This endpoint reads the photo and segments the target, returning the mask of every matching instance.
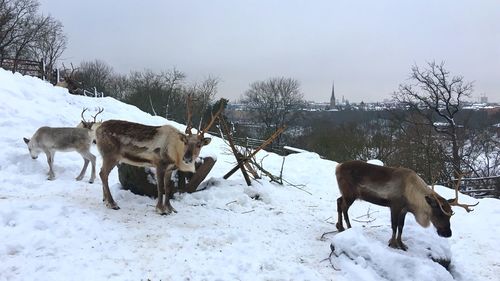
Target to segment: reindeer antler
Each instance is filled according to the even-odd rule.
[[[187,117],[185,134],[190,135],[192,135],[191,128],[192,130],[191,118],[192,120],[192,110],[191,112],[192,106],[192,102],[191,95],[190,93],[187,97],[187,105],[186,103],[187,111]]]
[[[459,192],[458,191],[463,174],[460,174],[455,186],[455,197],[453,200],[449,201],[449,204],[452,206],[458,206],[463,208],[468,212],[475,210],[470,208],[471,207],[477,206],[479,203],[478,201],[476,204],[464,204],[458,203],[458,196]]]
[[[96,119],[97,115],[98,115],[104,111],[104,108],[98,107],[98,112],[94,115],[92,116],[93,120],[93,121],[88,120],[90,121],[85,120],[84,113],[89,109],[84,107],[81,113],[81,117],[82,119],[81,123],[82,123],[84,128],[91,129],[94,124],[97,123]]]
[[[84,118],[84,113],[89,109],[87,108],[83,108],[82,113],[81,111],[81,116],[82,120],[81,121],[83,124],[85,128],[89,127],[89,125],[91,122],[86,121],[85,116]]]
[[[218,110],[215,115],[211,115],[211,119],[209,123],[205,126],[206,127],[197,134],[201,135],[204,135],[212,126],[215,121],[219,116],[222,111],[223,111],[224,107],[222,101],[220,102],[220,106]]]
[[[104,108],[98,107],[98,111],[95,115],[91,116],[93,117],[93,121],[94,123],[98,122],[96,120],[97,115],[98,115],[104,111]]]
[[[453,211],[449,212],[444,209],[441,202],[438,198],[437,196],[438,194],[435,190],[435,182],[436,184],[435,176],[431,176],[432,180],[432,184],[431,187],[432,191],[432,195],[439,206],[442,212],[446,215],[451,217],[454,213]]]
[[[81,113],[81,117],[83,122],[87,122],[86,121],[84,117],[84,112],[88,110],[88,108],[83,108],[82,112]]]

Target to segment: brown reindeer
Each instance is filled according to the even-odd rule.
[[[199,154],[202,147],[210,143],[211,139],[204,136],[222,110],[222,106],[205,128],[196,134],[192,134],[191,127],[190,99],[188,97],[188,124],[184,134],[170,125],[158,126],[151,126],[120,120],[111,120],[103,122],[96,132],[97,147],[104,160],[99,174],[103,184],[103,200],[108,208],[116,210],[120,208],[113,199],[109,189],[108,180],[109,172],[120,162],[138,166],[156,167],[158,198],[156,211],[162,215],[177,211],[170,205],[170,197],[171,193],[170,180],[171,172],[175,169],[182,171],[195,172],[195,161]],[[165,203],[162,199],[165,194]]]
[[[361,161],[349,161],[338,165],[336,169],[336,175],[341,195],[337,200],[338,221],[336,226],[339,231],[343,231],[342,213],[346,219],[347,228],[351,227],[348,215],[348,209],[357,198],[378,205],[390,207],[391,213],[392,236],[389,242],[389,247],[406,250],[407,246],[403,243],[401,238],[406,214],[410,212],[415,216],[417,223],[424,227],[428,227],[432,223],[436,227],[438,235],[444,237],[451,237],[450,218],[453,213],[450,205],[462,206],[468,211],[472,211],[468,208],[475,205],[458,204],[457,197],[451,204],[431,189],[427,185],[414,171],[404,168],[385,167],[366,163]]]
[[[71,64],[71,68],[72,68],[71,72],[63,64],[63,69],[62,73],[63,81],[57,81],[56,86],[62,87],[68,89],[69,93],[75,94],[78,89],[81,88],[81,83],[76,80],[75,77],[75,71],[79,68],[74,68],[72,62]]]

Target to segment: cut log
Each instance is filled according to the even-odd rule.
[[[147,168],[134,166],[122,163],[118,165],[119,180],[123,189],[128,190],[135,194],[148,196],[151,197],[156,198],[158,194],[157,193],[156,174],[153,168]],[[177,177],[175,181],[170,181],[175,191],[192,193],[196,191],[201,182],[204,180],[215,164],[216,160],[211,157],[206,157],[198,161],[195,166],[196,170],[196,173],[174,171]]]

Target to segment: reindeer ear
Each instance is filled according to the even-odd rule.
[[[211,142],[211,138],[204,138],[203,141],[203,145],[207,145]]]
[[[180,140],[185,144],[189,143],[188,142],[187,136],[185,134],[181,133],[179,133]]]
[[[31,140],[24,137],[23,138],[24,141],[27,145],[30,141]]]
[[[434,198],[431,196],[427,195],[426,197],[425,195],[425,199],[428,204],[432,207],[438,207],[438,205],[435,199],[436,198]]]

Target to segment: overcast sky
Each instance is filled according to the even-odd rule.
[[[475,83],[474,96],[487,95],[490,101],[500,101],[500,1],[467,0],[315,1],[272,1],[202,0],[198,1],[122,0],[41,0],[41,12],[50,14],[61,21],[69,38],[69,45],[63,56],[66,62],[77,64],[81,61],[99,59],[113,66],[115,71],[126,74],[133,70],[151,69],[157,71],[175,68],[186,73],[189,81],[199,81],[211,75],[221,78],[218,96],[236,100],[247,90],[251,82],[279,76],[291,77],[300,81],[302,91],[306,100],[329,101],[333,80],[337,98],[344,96],[351,101],[380,101],[389,97],[408,76],[412,65],[424,66],[429,61],[445,61],[447,70]]]

